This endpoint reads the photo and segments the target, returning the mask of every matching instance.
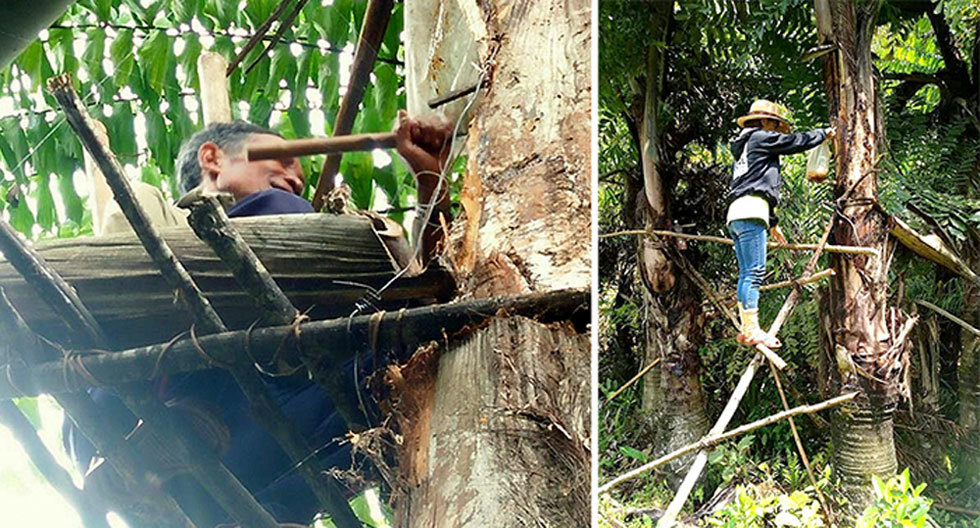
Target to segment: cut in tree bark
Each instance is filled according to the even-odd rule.
[[[414,357],[411,363],[389,370],[392,410],[404,441],[399,459],[400,481],[397,485],[398,528],[493,525],[584,526],[590,523],[588,473],[589,417],[587,367],[590,355],[589,339],[567,323],[547,325],[518,318],[501,318],[466,339]],[[532,291],[545,292],[566,288],[589,290],[591,273],[590,212],[590,4],[587,0],[524,2],[492,0],[457,4],[479,47],[478,69],[488,82],[473,110],[466,143],[467,168],[460,195],[461,212],[451,225],[446,257],[454,263],[464,296],[475,298]],[[430,47],[433,35],[411,32],[405,48]],[[438,12],[436,1],[416,6],[424,17]],[[440,64],[432,64],[422,74],[436,76]],[[529,126],[515,124],[514,108],[521,108],[521,121]],[[420,86],[422,79],[406,79],[406,86]],[[470,105],[475,95],[460,101]]]
[[[590,499],[588,430],[590,401],[589,384],[573,382],[589,377],[589,357],[579,351],[589,349],[589,333],[576,333],[568,323],[546,325],[521,317],[494,318],[489,325],[461,339],[451,339],[442,352],[427,356],[428,368],[438,369],[418,412],[425,435],[407,442],[400,462],[413,492],[396,509],[396,526],[583,526],[588,524]],[[467,383],[459,383],[459,376],[469,372]]]

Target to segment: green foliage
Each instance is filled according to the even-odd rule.
[[[822,528],[826,526],[819,513],[819,504],[814,496],[806,492],[798,490],[788,494],[774,494],[762,492],[758,488],[749,486],[738,486],[735,498],[730,504],[707,519],[706,526],[730,528],[789,528]]]
[[[53,26],[33,42],[0,73],[0,209],[18,230],[31,237],[67,236],[91,231],[91,216],[86,205],[89,185],[75,175],[84,170],[82,148],[44,87],[47,79],[64,71],[74,74],[78,92],[91,115],[106,124],[112,149],[130,172],[176,196],[178,192],[174,161],[181,142],[202,127],[196,62],[201,53],[210,49],[230,60],[279,4],[276,0],[251,0],[240,10],[234,2],[211,0],[83,0],[69,7]],[[354,47],[363,16],[364,2],[337,0],[328,6],[309,1],[269,55],[262,55],[267,39],[254,48],[228,79],[233,115],[274,129],[288,138],[330,134],[341,92],[340,54]],[[378,132],[393,128],[397,109],[405,106],[401,64],[402,3],[397,3],[353,132]],[[392,207],[407,207],[415,193],[414,182],[399,158],[379,170],[368,153],[345,156],[340,171],[353,188],[358,207],[373,208],[379,187]],[[315,184],[323,157],[303,160],[311,184]],[[20,199],[6,199],[15,184],[20,189]],[[248,74],[244,71],[254,60],[257,64]]]
[[[875,496],[875,502],[864,510],[855,528],[922,528],[926,526],[929,519],[929,511],[932,501],[921,495],[927,484],[912,486],[908,468],[899,475],[892,477],[886,482],[877,476],[873,476],[873,484]]]

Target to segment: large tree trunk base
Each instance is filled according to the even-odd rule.
[[[654,455],[662,455],[697,441],[708,432],[710,425],[706,411],[706,399],[700,379],[701,367],[698,351],[703,341],[704,315],[700,308],[700,297],[684,276],[674,282],[675,287],[663,295],[645,293],[646,349],[646,363],[658,358],[662,360],[654,371],[645,376],[642,403],[643,410],[650,412],[647,422],[650,438],[649,445],[655,446]],[[672,486],[679,483],[694,457],[693,453],[672,461],[662,469]]]
[[[872,475],[877,475],[886,479],[896,472],[897,465],[893,435],[893,417],[891,411],[876,411],[865,409],[855,411],[847,410],[834,412],[833,440],[834,444],[833,460],[836,473],[840,478],[844,493],[850,501],[847,507],[851,516],[857,516],[875,498],[870,484]]]
[[[577,333],[569,323],[545,325],[519,316],[495,319],[488,326],[450,344],[440,356],[432,353],[427,361],[400,368],[403,379],[428,378],[423,390],[401,391],[395,386],[394,415],[411,418],[399,420],[405,441],[401,447],[400,488],[395,490],[398,504],[396,524],[399,528],[485,526],[588,526],[590,515],[589,445],[590,395],[585,379],[590,377],[589,335]]]

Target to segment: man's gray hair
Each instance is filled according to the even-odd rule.
[[[181,146],[177,159],[177,167],[181,191],[186,193],[201,183],[202,170],[198,160],[198,152],[203,143],[212,142],[231,156],[240,152],[247,137],[253,134],[269,134],[279,136],[279,134],[258,125],[239,120],[231,122],[219,123],[212,123],[192,136]]]

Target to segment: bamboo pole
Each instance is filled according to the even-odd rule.
[[[227,65],[222,73],[226,77],[230,77],[236,68],[253,48],[259,42],[266,36],[273,23],[281,17],[291,0],[282,0],[276,9],[255,31],[253,35],[233,60],[231,64]],[[209,122],[205,121],[206,125]]]
[[[980,330],[974,327],[965,321],[955,316],[949,312],[928,301],[922,300],[914,300],[915,303],[928,308],[942,315],[971,333],[977,336],[980,336]]]
[[[335,137],[350,133],[369,78],[389,21],[394,4],[393,0],[368,0],[346,91],[342,99],[335,118],[332,133]],[[339,169],[341,160],[341,154],[327,155],[312,200],[313,209],[317,211],[322,209],[326,195],[333,187],[333,180]]]
[[[670,528],[676,523],[676,519],[700,475],[707,463],[707,453],[700,450],[675,495],[657,524],[657,528]],[[734,414],[741,400],[747,391],[755,372],[762,363],[763,356],[761,351],[753,357],[740,379],[721,414],[708,434],[719,434],[724,431]],[[779,330],[801,297],[801,289],[793,289],[787,297],[769,330],[770,335],[777,335]],[[835,217],[831,216],[817,245],[816,249],[805,266],[802,276],[812,275],[829,238]]]
[[[178,296],[205,331],[212,332],[218,331],[224,326],[212,307],[160,235],[158,230],[150,221],[141,204],[137,201],[120,165],[109,149],[98,141],[90,124],[91,120],[73,88],[70,76],[66,74],[49,79],[48,88],[64,111],[68,122],[99,167],[131,226],[168,283],[177,288]]]
[[[791,286],[801,286],[822,280],[822,279],[832,277],[835,273],[832,269],[828,268],[821,271],[805,277],[803,276],[774,283],[762,285],[759,292],[766,291],[770,291]],[[724,297],[724,300],[728,301],[737,297],[737,292],[732,292]]]
[[[735,245],[731,239],[721,237],[705,235],[697,235],[661,230],[628,230],[602,234],[598,238],[606,238],[631,235],[651,235],[666,236],[684,239],[719,243],[729,245]],[[823,250],[830,253],[836,253],[856,255],[879,256],[879,251],[873,248],[850,246],[826,245]],[[815,251],[820,244],[805,244],[793,243],[781,244],[774,242],[768,242],[767,247],[771,249],[784,249],[794,251]]]
[[[224,364],[270,362],[277,357],[290,362],[307,360],[328,365],[346,362],[355,354],[372,346],[379,350],[406,348],[455,335],[485,322],[501,313],[535,318],[544,322],[569,321],[587,322],[591,295],[588,290],[560,290],[552,292],[479,299],[359,316],[301,323],[298,334],[294,325],[287,325],[229,332],[198,337],[196,345],[188,338],[171,343],[162,343],[105,354],[81,354],[71,363],[50,360],[38,366],[11,366],[0,378],[0,399],[45,393],[73,392],[92,386],[121,386],[140,380],[150,379],[162,374],[172,374],[210,368],[212,364],[198,351],[203,349],[212,361]],[[248,343],[248,354],[243,354],[243,343]],[[28,352],[45,346],[36,343]]]
[[[82,491],[75,487],[71,477],[58,463],[42,442],[33,426],[12,401],[1,401],[0,406],[0,423],[8,429],[23,448],[34,466],[49,485],[57,491],[79,514],[85,528],[110,528],[106,519],[107,509],[90,490]]]
[[[651,369],[661,361],[661,358],[657,358],[644,367],[634,376],[606,399],[606,405],[608,403],[647,373]]]
[[[243,290],[253,298],[265,320],[277,324],[286,325],[294,323],[300,315],[238,232],[230,225],[227,215],[215,197],[203,197],[190,204],[189,222],[196,234],[207,243],[228,267]],[[264,428],[272,434],[283,448],[334,522],[339,528],[358,528],[360,523],[343,494],[339,483],[334,476],[322,468],[316,459],[308,456],[315,451],[275,403],[259,376],[249,365],[233,364],[228,368],[247,396],[254,415]],[[338,407],[342,396],[335,385],[326,384],[328,394]],[[340,368],[330,370],[343,376]]]
[[[220,331],[224,326],[217,314],[149,220],[141,205],[136,199],[118,162],[109,150],[96,139],[87,112],[75,92],[69,74],[50,78],[47,86],[64,111],[69,123],[104,174],[117,202],[139,238],[169,284],[175,286],[186,306],[194,315],[194,319],[209,332]],[[223,508],[239,523],[260,528],[277,528],[278,524],[213,453],[197,448],[201,443],[196,433],[187,423],[176,419],[150,391],[144,389],[131,393],[121,393],[121,398],[139,416],[156,425],[156,431],[164,435],[181,459],[187,461],[194,476],[214,497]]]
[[[294,157],[321,154],[341,153],[351,151],[368,151],[378,148],[395,148],[395,132],[386,133],[378,133],[358,134],[279,141],[274,143],[254,145],[246,148],[248,161]]]
[[[597,489],[597,493],[603,493],[624,482],[665,464],[670,461],[694,451],[703,451],[720,443],[760,428],[797,415],[813,413],[839,405],[854,399],[858,393],[853,392],[824,401],[818,404],[798,406],[719,434],[710,434],[693,443],[678,449],[644,465],[621,475],[604,484]]]
[[[794,421],[792,417],[787,417],[796,447],[807,472],[811,484],[828,521],[828,525],[834,526],[836,522],[834,514],[819,488],[807,454],[802,442]],[[789,411],[788,402],[784,392],[779,373],[771,362],[770,369],[776,384],[782,405],[785,411]]]
[[[200,87],[202,115],[205,126],[217,122],[230,122],[232,118],[231,108],[225,72],[234,66],[229,66],[225,57],[218,53],[206,51],[199,56],[196,64]],[[247,53],[244,49],[242,53]]]
[[[980,517],[980,510],[970,509],[952,505],[948,505],[936,502],[933,502],[932,507],[943,510],[955,513],[976,517]]]
[[[244,75],[248,75],[254,68],[279,42],[292,25],[293,22],[308,1],[309,0],[298,0],[291,11],[281,20],[276,32],[270,40],[262,54],[251,62],[245,69]]]

